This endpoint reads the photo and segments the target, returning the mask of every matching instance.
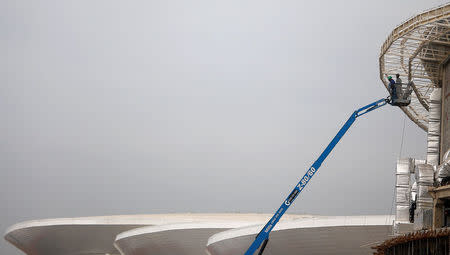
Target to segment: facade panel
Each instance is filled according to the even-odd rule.
[[[450,113],[450,65],[448,62],[444,69],[444,74],[442,90],[442,104],[441,137],[441,153],[440,158],[442,163],[442,158],[446,151],[450,149],[450,125],[449,121]]]

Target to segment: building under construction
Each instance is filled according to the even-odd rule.
[[[380,78],[386,87],[390,88],[385,76],[394,76],[398,74],[406,81],[395,86],[407,86],[411,88],[411,103],[401,108],[408,117],[427,133],[427,152],[426,159],[403,158],[398,159],[396,173],[395,205],[396,209],[393,232],[396,237],[386,241],[376,247],[376,254],[449,254],[449,245],[450,209],[450,130],[449,122],[450,101],[450,4],[429,10],[411,18],[394,29],[382,46],[379,59],[380,71]]]

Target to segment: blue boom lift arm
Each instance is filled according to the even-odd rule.
[[[261,255],[265,248],[269,239],[269,234],[284,214],[317,171],[324,161],[354,122],[359,117],[385,105],[391,101],[389,97],[386,99],[381,99],[365,106],[353,112],[352,114],[336,135],[318,158],[306,172],[299,182],[272,217],[256,237],[256,238],[246,252],[245,255],[253,255],[257,249],[261,246],[261,248],[258,254]]]

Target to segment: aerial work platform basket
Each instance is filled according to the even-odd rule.
[[[409,82],[405,85],[404,83],[398,83],[394,84],[396,92],[394,96],[392,89],[389,91],[391,96],[391,100],[390,104],[396,106],[406,106],[410,104],[411,102],[412,85],[411,83],[413,82]]]

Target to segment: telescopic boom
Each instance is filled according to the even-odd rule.
[[[389,98],[385,99],[381,99],[365,106],[353,112],[349,118],[318,158],[306,172],[289,195],[283,202],[279,208],[256,237],[244,255],[253,255],[257,249],[261,246],[261,248],[258,254],[261,255],[266,247],[270,233],[277,223],[304,188],[320,167],[324,161],[354,122],[359,117],[367,113],[383,106],[390,102]]]

